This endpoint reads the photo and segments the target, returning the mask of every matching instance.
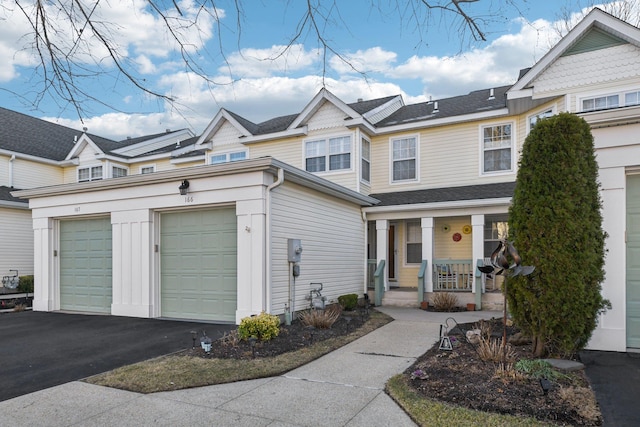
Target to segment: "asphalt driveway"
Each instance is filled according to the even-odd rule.
[[[0,401],[101,373],[122,366],[189,348],[193,343],[191,331],[197,331],[199,335],[204,331],[214,340],[236,326],[232,325],[107,316],[24,311],[0,314]]]

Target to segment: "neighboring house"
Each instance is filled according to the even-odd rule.
[[[0,108],[0,235],[2,239],[0,247],[0,277],[13,274],[10,270],[17,270],[20,275],[34,274],[33,261],[34,248],[33,239],[33,223],[27,200],[12,197],[12,191],[80,181],[88,181],[137,173],[145,173],[169,167],[176,150],[176,142],[187,140],[195,136],[190,131],[185,130],[154,135],[117,142],[55,124],[5,109]]]
[[[515,85],[475,91],[465,95],[407,106],[400,95],[348,104],[322,89],[301,112],[257,124],[222,108],[202,134],[177,147],[158,147],[158,170],[153,176],[133,175],[109,181],[73,183],[72,174],[88,166],[100,143],[109,150],[97,156],[101,161],[121,162],[142,172],[142,154],[82,136],[63,160],[79,159],[75,166],[63,164],[65,185],[14,192],[14,196],[28,198],[34,217],[36,294],[33,309],[96,311],[122,315],[239,321],[243,317],[263,310],[276,314],[306,306],[310,282],[323,282],[330,300],[348,292],[361,293],[367,289],[371,269],[384,264],[385,304],[396,294],[409,295],[412,306],[440,291],[455,291],[460,301],[495,307],[501,300],[500,283],[475,277],[477,263],[485,260],[508,231],[508,210],[513,192],[522,144],[536,120],[563,111],[574,112],[589,122],[594,134],[602,186],[604,227],[608,234],[604,295],[614,307],[603,316],[588,346],[593,349],[620,351],[640,347],[640,276],[636,246],[640,233],[640,30],[595,9],[534,66],[522,72]],[[302,239],[301,274],[293,278],[286,245],[290,238]],[[425,293],[418,295],[418,272],[426,264]]]

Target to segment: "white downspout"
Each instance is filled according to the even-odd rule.
[[[361,209],[362,218],[364,225],[364,249],[363,253],[364,263],[364,270],[365,268],[364,277],[365,277],[363,294],[368,294],[368,284],[367,280],[368,274],[368,258],[367,253],[368,243],[368,224],[367,215],[365,211]]]
[[[14,154],[10,157],[9,162],[9,187],[13,189],[14,179],[14,162],[16,158],[15,154]]]
[[[272,268],[271,234],[271,191],[282,184],[284,181],[284,170],[279,167],[276,181],[269,185],[266,190],[265,202],[266,206],[265,220],[266,242],[265,244],[266,268],[265,289],[263,290],[265,297],[265,303],[264,312],[271,313]]]

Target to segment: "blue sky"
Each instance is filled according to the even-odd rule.
[[[88,45],[108,74],[82,79],[83,89],[101,101],[83,104],[85,112],[81,123],[75,108],[47,95],[34,108],[39,74],[34,57],[26,47],[27,25],[12,0],[0,0],[0,61],[7,66],[0,68],[0,106],[76,128],[88,127],[91,133],[118,139],[172,129],[191,128],[196,134],[201,132],[222,106],[256,123],[280,115],[299,112],[322,87],[323,80],[328,89],[346,102],[402,94],[406,104],[464,94],[470,91],[514,83],[520,69],[534,65],[560,37],[554,27],[564,9],[574,13],[573,20],[578,20],[588,3],[577,0],[482,0],[459,4],[471,16],[475,16],[488,41],[474,41],[468,32],[460,35],[460,21],[443,12],[433,11],[427,31],[419,32],[409,10],[391,10],[391,0],[359,0],[337,1],[339,14],[333,11],[333,20],[326,25],[325,34],[331,46],[359,70],[367,73],[365,78],[329,52],[325,63],[318,41],[313,34],[303,34],[285,55],[278,56],[296,30],[306,2],[279,0],[246,0],[242,2],[244,14],[239,34],[236,25],[237,17],[231,0],[217,0],[219,23],[208,14],[201,14],[197,33],[193,28],[183,31],[192,46],[190,53],[200,68],[217,84],[209,85],[185,69],[174,47],[168,40],[162,23],[151,15],[144,0],[100,1],[95,14],[105,21],[115,23],[111,27],[113,37],[135,72],[153,90],[178,99],[173,105],[146,95],[126,82],[96,45]],[[186,17],[197,13],[191,0],[177,1]],[[325,0],[324,5],[334,5],[333,0]],[[404,5],[420,3],[408,0]]]

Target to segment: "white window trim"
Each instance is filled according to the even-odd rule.
[[[231,154],[241,153],[245,153],[245,159],[241,159],[244,160],[249,159],[249,149],[245,148],[240,149],[232,149],[221,151],[209,152],[207,156],[208,163],[209,165],[229,163],[231,162],[230,158]],[[212,163],[212,157],[221,155],[225,155],[226,159],[225,162],[216,163]],[[233,162],[239,161],[241,160],[235,160]]]
[[[557,107],[558,106],[554,105],[548,108],[544,108],[534,113],[527,116],[526,121],[527,131],[527,135],[530,133],[531,129],[531,119],[545,113],[550,110],[552,116],[557,114]]]
[[[302,170],[306,171],[306,146],[307,142],[321,141],[324,140],[325,144],[325,164],[326,168],[325,171],[313,172],[308,172],[317,175],[323,175],[342,174],[354,171],[354,157],[356,157],[357,152],[354,141],[354,133],[339,133],[341,134],[320,135],[303,139],[302,144]],[[333,170],[330,170],[330,153],[329,140],[335,138],[342,138],[345,137],[349,137],[350,141],[350,163],[349,168]]]
[[[113,169],[116,168],[122,169],[126,171],[126,175],[124,176],[128,176],[130,171],[128,167],[118,164],[116,164],[112,163],[111,165],[110,163],[109,170],[110,178],[114,178]],[[103,176],[104,174],[104,168],[103,170]]]
[[[370,139],[360,135],[360,151],[359,155],[360,163],[360,182],[370,185],[372,178],[371,156],[372,158],[372,144]],[[362,162],[364,158],[363,153],[364,153],[363,146],[363,141],[367,141],[369,145],[369,158],[365,160],[367,160],[369,164],[369,179],[364,179],[363,174]]]
[[[479,126],[479,177],[509,175],[515,173],[516,158],[519,154],[516,152],[517,130],[515,121],[507,121],[503,122],[488,123]],[[505,125],[511,125],[511,165],[509,170],[485,172],[484,163],[484,129],[488,127],[502,126]]]
[[[388,168],[389,184],[394,186],[399,185],[415,184],[415,183],[420,181],[420,146],[421,148],[420,139],[420,134],[410,134],[398,136],[390,137],[388,143],[389,149],[388,164]],[[416,144],[416,174],[415,178],[403,180],[393,181],[393,166],[394,162],[393,157],[393,141],[401,139],[408,139],[411,138],[415,138]]]
[[[602,90],[584,93],[576,95],[575,101],[574,112],[579,113],[589,113],[627,107],[625,104],[625,94],[632,92],[636,92],[640,91],[640,87],[637,85],[632,86],[627,86],[621,87],[614,91],[610,90]],[[586,111],[582,109],[583,101],[589,99],[610,96],[612,95],[618,95],[619,106],[608,109],[592,110]],[[633,104],[629,106],[638,106],[639,104]]]
[[[105,164],[101,163],[96,163],[94,164],[79,166],[77,167],[76,172],[76,182],[89,182],[107,179],[105,177]],[[102,167],[102,177],[99,179],[92,179],[91,174],[91,169],[95,167]],[[90,179],[81,181],[80,178],[80,171],[85,169],[89,169]]]
[[[156,172],[156,164],[149,164],[145,165],[141,165],[139,168],[139,174],[143,174],[143,169],[151,168],[153,170],[150,172],[146,172],[148,173],[152,173]]]

